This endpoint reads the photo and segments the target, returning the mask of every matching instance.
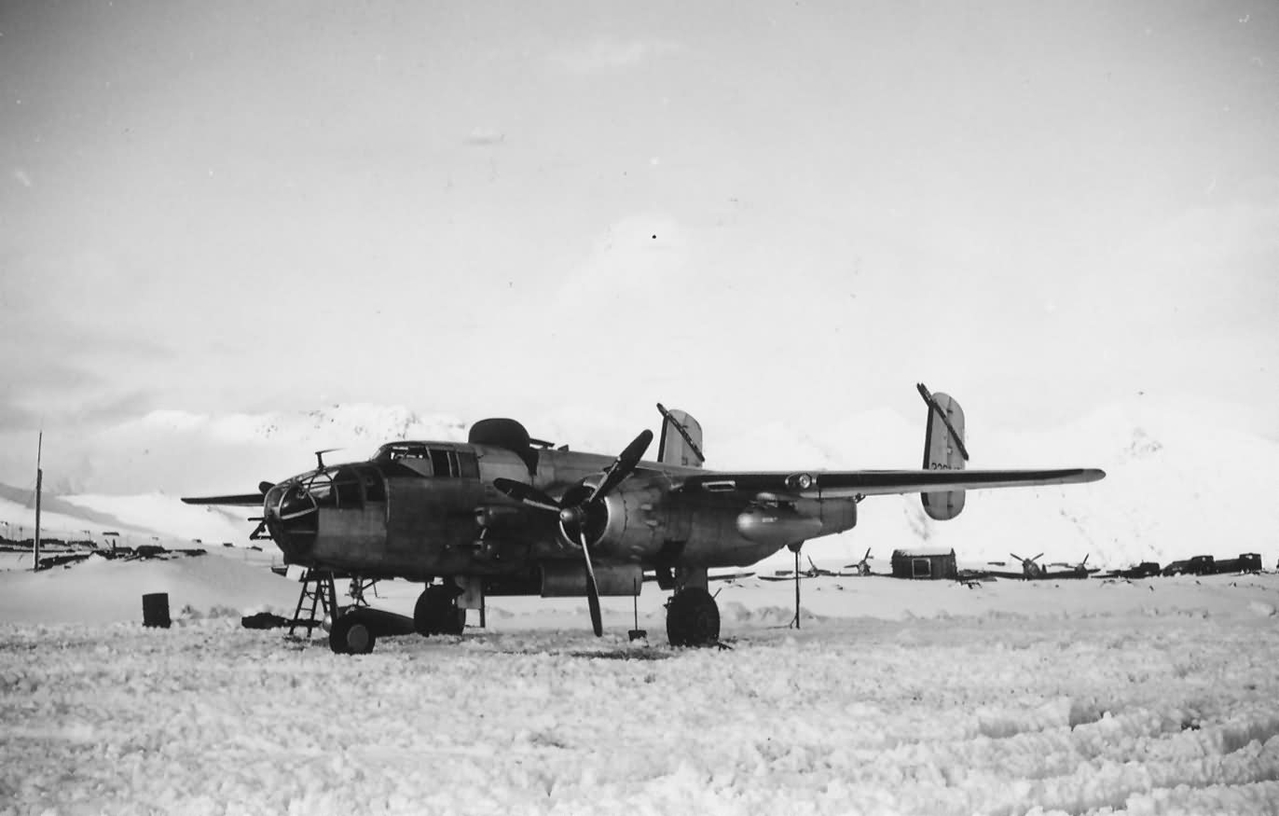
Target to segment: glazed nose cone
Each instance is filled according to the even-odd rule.
[[[264,500],[264,516],[269,533],[284,555],[286,562],[304,564],[318,534],[318,508],[306,490],[294,479],[273,486],[267,493]]]

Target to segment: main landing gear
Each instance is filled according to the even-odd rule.
[[[413,618],[413,627],[416,632],[424,636],[445,634],[450,635],[460,635],[464,629],[466,618],[466,610],[459,607],[457,601],[461,591],[450,582],[427,586],[416,602]]]
[[[330,613],[329,644],[333,652],[340,654],[367,654],[373,651],[376,641],[383,637],[416,633],[423,636],[461,634],[466,624],[465,592],[452,581],[428,585],[418,596],[412,618],[368,606],[362,596],[363,585],[353,581],[353,605],[337,607],[332,575],[326,573],[309,578],[318,585],[309,591],[304,587],[303,598],[310,598],[317,607],[321,604]],[[690,569],[658,574],[661,588],[675,590],[666,604],[666,627],[669,643],[675,647],[701,647],[719,644],[720,614],[715,598],[708,590],[706,570]]]
[[[657,570],[657,581],[660,589],[673,589],[674,593],[666,604],[666,626],[669,643],[676,647],[701,647],[719,643],[720,619],[717,603],[708,590],[708,571],[704,568],[663,568]]]
[[[677,647],[684,646],[696,647],[712,645],[718,642],[720,629],[720,617],[716,601],[704,587],[687,587],[673,594],[666,607],[667,613],[666,627],[670,644]]]

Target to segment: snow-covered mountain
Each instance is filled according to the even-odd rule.
[[[1026,557],[1045,552],[1044,561],[1078,561],[1086,555],[1097,566],[1119,566],[1142,560],[1167,561],[1203,552],[1223,557],[1258,551],[1269,566],[1279,554],[1272,532],[1279,523],[1279,509],[1267,493],[1269,466],[1279,452],[1279,443],[1231,428],[1229,409],[1210,406],[1179,407],[1136,400],[1103,408],[1069,426],[1041,431],[994,431],[969,418],[970,468],[1102,466],[1109,474],[1103,482],[1077,486],[972,492],[962,517],[940,524],[924,516],[917,496],[871,498],[863,503],[857,530],[809,544],[805,551],[817,557],[859,559],[868,547],[884,558],[895,548],[921,545],[953,547],[965,561],[1006,560],[1010,551]],[[154,413],[112,430],[98,446],[91,472],[74,477],[94,490],[71,495],[45,522],[46,530],[101,530],[104,524],[94,512],[141,531],[156,531],[168,540],[247,543],[252,508],[206,508],[181,505],[179,495],[252,491],[260,479],[276,480],[313,466],[313,450],[338,447],[325,461],[362,459],[385,441],[404,438],[464,440],[469,423],[450,417],[418,414],[406,408],[356,404],[306,412],[213,416],[168,411]],[[738,469],[918,468],[922,443],[922,416],[909,420],[888,409],[848,417],[830,428],[801,428],[794,419],[743,429],[704,427],[710,466]],[[581,450],[618,451],[636,431],[605,415],[580,410],[524,420],[532,433]],[[17,490],[0,501],[0,520],[29,527],[33,521]]]

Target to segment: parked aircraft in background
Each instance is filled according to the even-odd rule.
[[[1010,553],[1011,557],[1022,563],[1020,572],[993,570],[980,570],[969,577],[982,578],[990,577],[1029,580],[1062,579],[1082,579],[1099,572],[1099,567],[1087,568],[1088,554],[1080,563],[1073,565],[1062,562],[1053,562],[1046,567],[1038,562],[1044,553],[1026,559],[1014,553]],[[1003,566],[1005,562],[990,562],[994,566]]]
[[[718,606],[707,588],[709,568],[749,566],[787,546],[797,553],[803,542],[854,528],[860,502],[868,496],[921,492],[925,511],[936,520],[954,519],[963,509],[966,490],[1091,482],[1105,477],[1099,469],[965,470],[964,415],[956,400],[918,385],[928,410],[922,470],[705,471],[700,424],[687,413],[658,406],[662,421],[656,461],[642,460],[654,436],[645,429],[616,457],[576,451],[533,438],[515,419],[499,418],[477,421],[466,442],[398,441],[384,444],[369,461],[326,466],[319,455],[316,468],[278,483],[261,482],[258,493],[183,499],[186,503],[262,505],[262,528],[291,563],[365,581],[392,577],[424,583],[411,624],[421,634],[461,632],[466,609],[482,609],[487,596],[525,595],[586,597],[595,634],[603,633],[599,597],[639,595],[647,571],[672,595],[666,607],[666,633],[673,646],[716,643],[720,631]],[[336,652],[368,652],[377,638],[403,629],[375,610],[356,607],[335,618],[329,640]]]

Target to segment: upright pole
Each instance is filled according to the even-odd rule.
[[[799,559],[800,545],[793,545],[794,559],[795,563],[794,576],[794,581],[796,612],[795,617],[792,623],[793,627],[797,629],[801,628],[800,619],[801,603],[800,594],[800,582]]]
[[[42,430],[38,439],[37,474],[35,504],[35,529],[33,545],[33,571],[39,569],[41,541],[41,503],[42,481]]]

